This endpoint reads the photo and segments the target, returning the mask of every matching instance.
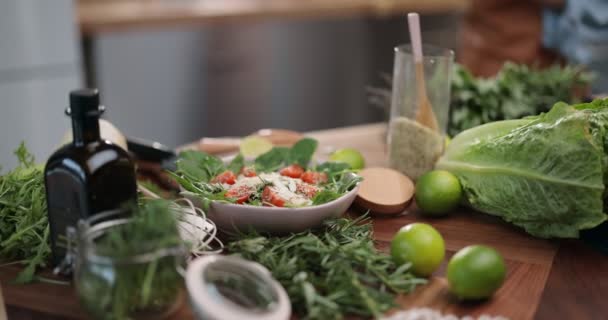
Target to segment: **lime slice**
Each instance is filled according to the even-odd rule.
[[[240,144],[240,150],[241,154],[245,157],[256,157],[266,152],[267,152],[273,148],[273,144],[267,139],[256,136],[248,136],[243,139]]]

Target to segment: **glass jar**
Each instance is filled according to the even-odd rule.
[[[433,169],[435,163],[442,153],[445,145],[445,137],[449,114],[451,78],[454,54],[452,50],[430,45],[423,45],[423,82],[416,74],[416,65],[410,44],[395,47],[395,56],[391,108],[388,137],[389,155],[389,166],[407,175],[415,180],[426,172]],[[436,129],[425,126],[417,121],[419,108],[424,97],[421,97],[421,92],[426,92],[427,99],[431,106],[437,125]],[[420,85],[425,85],[422,91]]]
[[[112,230],[132,221],[124,218],[99,221],[119,211],[114,211],[93,216],[97,221],[88,220],[79,222],[77,233],[77,244],[74,274],[74,281],[78,297],[82,305],[91,316],[96,319],[160,319],[169,315],[178,308],[183,299],[184,291],[183,267],[185,263],[186,251],[183,246],[160,248],[124,258],[113,257],[98,250],[97,242],[108,234]]]

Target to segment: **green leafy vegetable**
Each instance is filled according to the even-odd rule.
[[[285,288],[289,296],[295,313],[305,319],[341,319],[348,315],[363,317],[378,317],[394,306],[396,293],[411,292],[417,285],[426,283],[424,279],[416,278],[409,272],[410,264],[397,267],[390,257],[377,251],[372,236],[372,227],[366,217],[353,220],[343,218],[326,221],[323,229],[316,232],[305,232],[282,237],[267,237],[254,233],[241,235],[239,239],[228,245],[228,250],[243,257],[260,263],[269,269],[273,275]]]
[[[18,261],[26,265],[25,269],[20,273],[15,281],[19,283],[27,283],[37,279],[35,275],[36,267],[45,266],[51,252],[49,241],[49,230],[43,172],[42,167],[35,165],[33,156],[27,150],[23,142],[15,152],[20,164],[15,169],[0,177],[0,256],[3,261]]]
[[[593,78],[593,74],[583,71],[581,67],[566,66],[564,67],[556,65],[545,69],[539,70],[522,65],[507,62],[494,78],[476,78],[460,65],[455,65],[452,82],[451,114],[449,128],[449,133],[453,135],[470,128],[486,123],[499,120],[515,119],[548,111],[553,104],[560,101],[572,103],[579,102],[581,97],[577,91],[590,83]]]
[[[340,174],[335,174],[330,176],[330,182],[324,186],[322,190],[313,197],[312,201],[314,205],[318,205],[332,201],[340,197],[351,190],[363,179],[359,176],[355,175],[350,172],[343,172]]]
[[[227,167],[228,170],[233,172],[233,173],[237,174],[240,172],[244,165],[244,158],[242,154],[240,153],[235,157],[234,157]]]
[[[344,162],[325,162],[315,167],[315,171],[324,172],[328,174],[328,176],[332,177],[343,173],[347,171],[350,171],[350,165]]]
[[[257,157],[254,162],[256,171],[259,172],[270,172],[275,171],[282,167],[287,161],[290,152],[289,148],[281,147],[274,147],[269,151]]]
[[[435,167],[447,170],[458,176],[469,204],[475,209],[498,216],[524,229],[531,234],[540,237],[578,237],[580,230],[592,228],[606,220],[605,208],[606,188],[608,181],[608,100],[597,100],[592,103],[570,106],[564,103],[557,103],[548,113],[523,119],[494,122],[470,129],[455,137]]]
[[[255,167],[258,172],[270,172],[275,171],[284,166],[293,164],[297,164],[304,168],[307,168],[316,150],[318,143],[316,140],[309,138],[304,138],[295,143],[291,148],[279,147],[275,147],[269,151],[261,155],[255,159]]]
[[[180,250],[184,245],[179,235],[175,218],[169,210],[169,203],[164,200],[149,200],[137,210],[131,222],[108,229],[106,233],[92,243],[98,255],[111,259],[115,263],[107,263],[91,261],[83,261],[75,280],[80,299],[84,306],[97,317],[103,319],[124,319],[133,317],[137,312],[160,313],[167,311],[175,302],[183,286],[183,280],[175,268],[181,265],[186,250]],[[162,254],[162,250],[176,250],[171,254]]]
[[[183,175],[191,180],[208,182],[209,181],[218,174],[225,170],[225,166],[221,159],[203,152],[195,151],[186,151],[180,153],[179,157],[176,163],[178,173]]]
[[[317,148],[318,144],[316,140],[309,138],[303,138],[296,143],[289,151],[288,158],[288,165],[293,164],[297,164],[304,168],[308,167],[309,164]]]

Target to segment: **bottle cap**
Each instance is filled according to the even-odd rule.
[[[98,89],[86,89],[82,89],[74,90],[70,92],[70,105],[65,111],[67,115],[78,118],[93,116],[99,117],[105,110],[104,106],[100,106],[100,102],[99,93]]]

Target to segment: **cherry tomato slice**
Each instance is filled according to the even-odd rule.
[[[251,195],[253,192],[252,188],[248,186],[241,186],[239,187],[233,187],[228,190],[225,195],[226,198],[235,200],[236,204],[241,204],[248,200]]]
[[[285,199],[281,198],[271,187],[267,186],[266,186],[263,191],[262,196],[262,201],[263,201],[265,205],[271,205],[277,207],[284,207],[285,203]]]
[[[282,176],[287,176],[293,178],[300,178],[304,172],[304,169],[300,166],[296,164],[294,164],[280,170],[279,174],[280,173]]]
[[[312,199],[320,190],[319,188],[313,185],[304,183],[297,183],[296,186],[296,192],[304,195],[310,199]]]
[[[231,185],[235,184],[237,178],[235,174],[232,172],[227,170],[221,173],[215,177],[209,182],[214,183],[222,183]]]
[[[252,166],[244,166],[241,171],[241,174],[246,177],[253,177],[257,176],[257,174],[254,167]]]
[[[306,171],[301,177],[301,179],[305,182],[312,184],[320,184],[325,183],[328,181],[328,177],[326,173],[322,172]]]

